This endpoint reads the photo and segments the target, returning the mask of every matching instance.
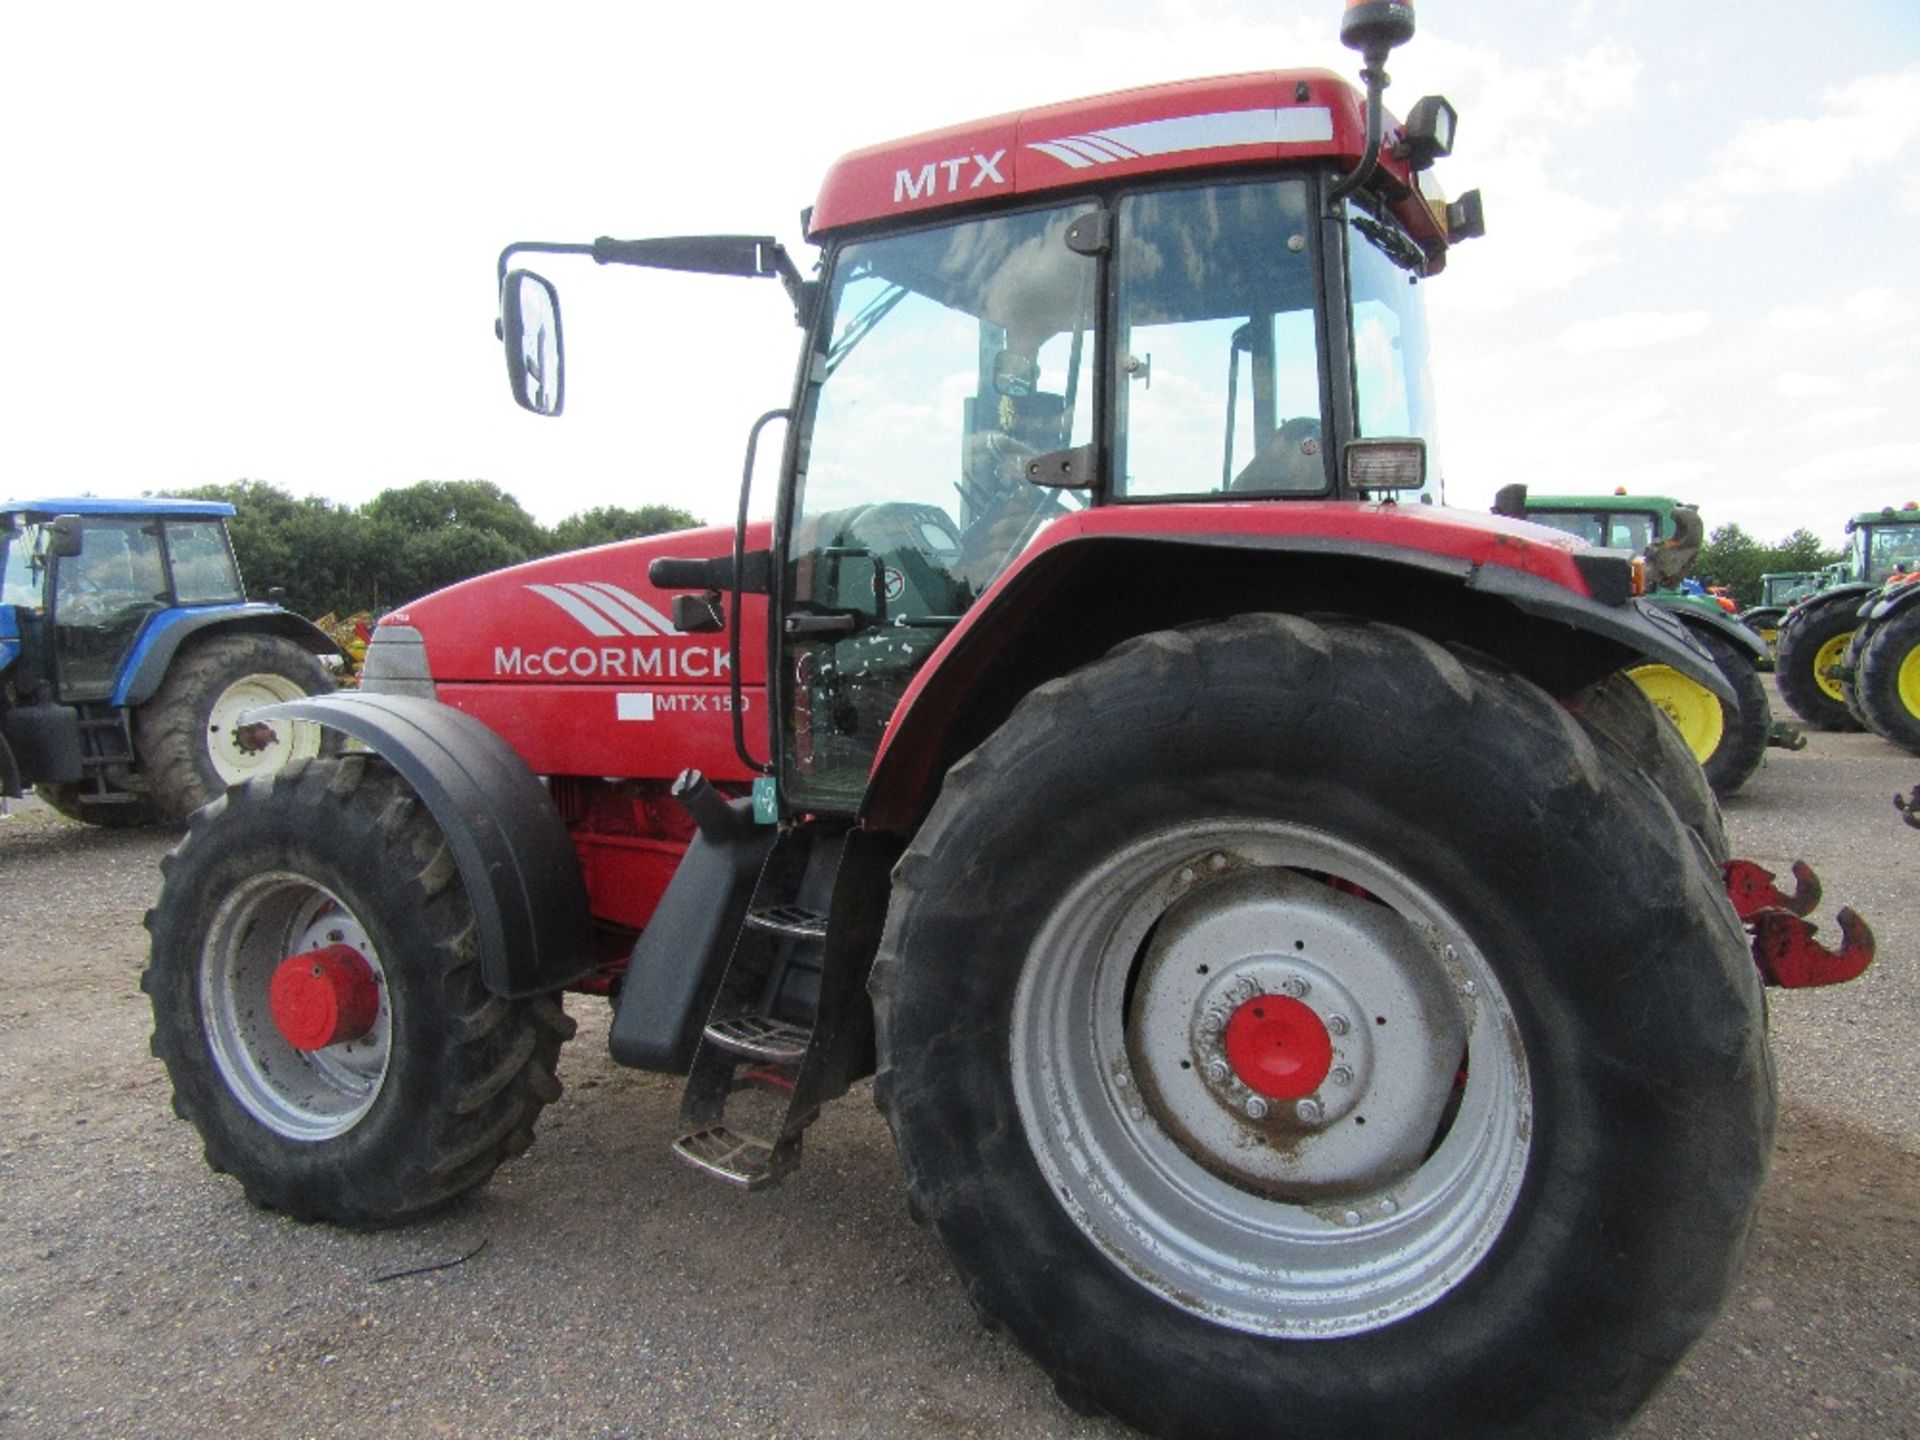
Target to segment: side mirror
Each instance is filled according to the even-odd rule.
[[[564,377],[560,306],[554,287],[546,279],[530,271],[514,270],[504,278],[501,299],[501,335],[505,349],[510,385],[517,404],[536,414],[552,417],[561,413],[564,403]]]
[[[83,546],[83,521],[79,515],[58,515],[48,522],[46,552],[51,557],[68,558],[81,555]]]

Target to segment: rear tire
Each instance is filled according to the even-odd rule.
[[[187,834],[162,862],[162,893],[147,918],[152,954],[142,982],[154,1012],[153,1050],[171,1074],[176,1112],[199,1128],[211,1168],[236,1176],[252,1203],[305,1219],[382,1225],[430,1210],[484,1183],[500,1163],[528,1148],[538,1112],[559,1094],[557,1052],[574,1027],[555,999],[504,1000],[482,985],[471,904],[445,839],[413,794],[376,760],[356,756],[295,765],[234,791],[192,817]],[[282,959],[330,944],[348,944],[367,961],[380,991],[379,1013],[365,1036],[311,1051],[293,1048],[275,1023],[267,988]]]
[[[1912,604],[1874,624],[1855,663],[1853,692],[1862,717],[1874,732],[1913,753],[1920,754],[1920,605]]]
[[[321,726],[307,721],[275,722],[269,743],[249,748],[235,723],[239,715],[255,707],[332,691],[334,684],[314,655],[285,637],[255,632],[219,634],[176,656],[160,686],[134,716],[134,745],[160,817],[178,823],[233,785],[277,771],[292,760],[313,758],[320,753],[323,733]]]
[[[897,1139],[914,1203],[934,1224],[978,1309],[1008,1329],[1069,1394],[1158,1436],[1353,1436],[1602,1436],[1625,1422],[1724,1303],[1747,1236],[1770,1145],[1775,1108],[1756,972],[1717,876],[1661,796],[1542,693],[1514,676],[1387,626],[1262,616],[1145,637],[1028,696],[1001,730],[957,766],[901,865],[872,983],[879,1027],[877,1096]],[[1289,1095],[1255,1115],[1235,1057],[1221,1079],[1217,1039],[1277,989],[1320,1017],[1333,1059],[1308,1118]]]
[[[1658,708],[1643,690],[1622,672],[1608,677],[1578,694],[1568,706],[1591,735],[1624,765],[1643,774],[1668,802],[1680,820],[1699,836],[1711,862],[1718,867],[1732,856],[1720,804],[1697,760],[1665,712]]]
[[[1855,613],[1860,597],[1850,596],[1838,601],[1792,610],[1779,631],[1775,670],[1777,685],[1785,702],[1810,726],[1826,731],[1847,732],[1864,728],[1849,707],[1843,682],[1825,671],[1844,662],[1847,646],[1858,621]]]

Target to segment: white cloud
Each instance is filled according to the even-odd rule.
[[[1920,135],[1920,64],[1896,71],[1863,76],[1820,95],[1820,113],[1811,116],[1748,119],[1712,157],[1708,176],[1679,197],[1654,209],[1654,222],[1671,229],[1713,232],[1730,228],[1738,201],[1759,197],[1816,195],[1836,191],[1860,173],[1880,172],[1897,163]]]
[[[1863,489],[1897,487],[1912,489],[1914,476],[1920,473],[1920,442],[1895,442],[1853,449],[1828,452],[1783,472],[1781,478],[1790,482],[1845,483]]]
[[[1877,420],[1886,413],[1885,407],[1877,405],[1854,405],[1837,407],[1822,407],[1814,411],[1793,428],[1798,433],[1816,436],[1866,426]]]
[[[1841,394],[1846,388],[1842,380],[1834,376],[1801,372],[1786,372],[1776,376],[1770,386],[1772,392],[1786,399],[1808,399]]]
[[[1705,311],[1678,312],[1628,312],[1598,319],[1577,322],[1561,334],[1558,344],[1571,354],[1584,355],[1650,348],[1696,337],[1704,333],[1710,325],[1710,317]]]

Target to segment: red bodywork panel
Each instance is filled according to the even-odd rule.
[[[828,231],[1013,197],[1082,189],[1094,183],[1164,173],[1333,160],[1346,170],[1358,164],[1365,142],[1364,98],[1332,71],[1305,69],[1194,80],[1119,92],[996,116],[851,152],[830,168],[812,211],[811,230],[816,237]],[[1400,220],[1429,253],[1429,274],[1441,269],[1447,241],[1445,221],[1421,194],[1422,180],[1391,154],[1400,126],[1388,116],[1380,171]]]
[[[422,635],[438,701],[474,716],[506,740],[535,773],[549,777],[549,791],[573,837],[605,948],[606,972],[581,988],[604,988],[658,902],[692,835],[692,823],[667,789],[682,769],[697,768],[726,791],[743,793],[753,775],[737,756],[732,735],[729,646],[726,633],[682,635],[670,623],[672,593],[651,586],[646,569],[654,557],[701,558],[730,554],[734,536],[729,526],[650,537],[556,556],[474,578],[423,598],[383,618],[380,626],[410,626]],[[749,747],[765,745],[766,598],[745,595],[742,619],[742,699]],[[747,549],[766,549],[772,527],[764,522],[749,528]]]
[[[508,741],[537,774],[670,780],[684,768],[699,768],[713,781],[749,782],[752,776],[734,753],[727,634],[682,635],[671,628],[672,593],[651,586],[646,567],[655,557],[702,558],[731,553],[733,530],[713,527],[629,541],[543,559],[482,576],[435,593],[381,619],[380,626],[409,625],[422,635],[439,700],[481,720]],[[749,736],[764,737],[766,599],[746,595],[742,620],[743,699]],[[749,529],[748,549],[766,549],[772,527],[764,522]]]

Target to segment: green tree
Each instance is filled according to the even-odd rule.
[[[549,533],[549,547],[554,552],[569,551],[644,536],[697,527],[703,523],[687,510],[658,504],[645,506],[637,510],[615,506],[597,507],[568,516],[556,524]]]
[[[369,545],[376,559],[384,605],[399,603],[475,575],[547,554],[547,534],[514,498],[489,481],[425,481],[382,492],[363,508],[370,526]]]
[[[1728,586],[1743,609],[1760,603],[1762,574],[1814,570],[1840,558],[1840,552],[1823,546],[1817,537],[1802,527],[1777,544],[1768,546],[1760,544],[1735,523],[1715,529],[1697,558],[1695,570],[1707,583]]]

